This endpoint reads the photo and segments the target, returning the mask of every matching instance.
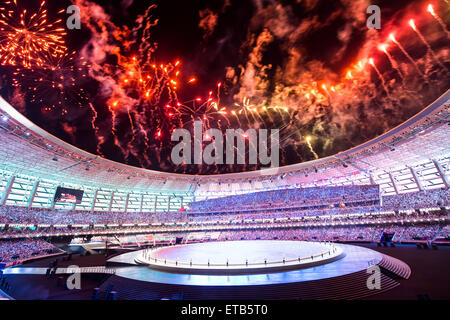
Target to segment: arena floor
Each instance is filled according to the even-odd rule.
[[[258,290],[236,291],[236,286],[220,287],[200,286],[196,289],[188,290],[188,286],[173,285],[153,283],[135,280],[116,275],[82,275],[82,290],[67,290],[57,286],[57,278],[46,278],[44,274],[6,274],[7,281],[11,284],[11,289],[8,294],[17,299],[90,299],[93,288],[113,285],[115,290],[119,291],[118,299],[151,299],[172,298],[182,292],[184,299],[248,298],[249,296],[255,299],[282,299],[286,296],[291,299],[306,299],[295,291],[303,284],[293,283],[258,287]],[[400,285],[380,294],[369,296],[361,299],[378,300],[407,299],[416,300],[424,296],[432,300],[449,299],[450,295],[448,288],[444,284],[449,283],[450,277],[447,271],[450,260],[450,247],[439,246],[437,250],[431,249],[419,249],[414,245],[399,245],[393,248],[378,247],[374,244],[357,244],[358,247],[363,247],[398,258],[407,263],[412,269],[411,277],[407,280],[397,279]],[[105,266],[106,260],[104,255],[90,255],[86,256],[74,255],[71,261],[60,261],[58,265],[63,268],[73,264],[85,267],[92,266]],[[42,268],[47,266],[52,259],[43,259],[20,266],[19,268]]]

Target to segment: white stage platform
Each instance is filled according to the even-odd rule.
[[[116,276],[147,282],[162,283],[178,285],[209,286],[240,286],[263,285],[289,283],[318,280],[328,278],[337,277],[367,269],[371,266],[378,264],[382,259],[382,254],[373,250],[359,246],[343,244],[332,244],[346,255],[340,259],[323,264],[295,270],[284,270],[272,272],[265,272],[261,269],[255,274],[212,274],[178,273],[152,269],[147,266],[139,265],[135,262],[136,257],[142,253],[139,251],[127,253],[112,258],[107,261],[110,263],[123,265],[116,268]],[[220,242],[210,242],[211,245],[216,245]],[[265,241],[263,240],[255,240],[254,242]],[[291,240],[285,243],[288,245]],[[240,243],[245,241],[237,241]],[[122,266],[127,264],[130,266]]]
[[[258,241],[234,241],[201,243],[180,245],[137,251],[134,261],[138,264],[147,266],[152,269],[178,273],[201,274],[238,274],[265,273],[312,267],[335,261],[346,256],[342,249],[331,244],[315,242],[270,240],[262,240]]]

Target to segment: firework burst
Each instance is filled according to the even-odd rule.
[[[214,79],[218,86],[206,85],[200,62],[186,68],[179,59],[184,54],[156,59],[157,44],[153,42],[150,32],[158,20],[152,17],[153,4],[135,18],[134,26],[117,24],[102,6],[88,0],[72,0],[81,9],[83,28],[91,35],[76,58],[64,47],[65,33],[60,26],[61,20],[48,24],[44,1],[34,15],[20,8],[14,0],[0,3],[0,62],[13,76],[14,86],[21,87],[28,100],[41,106],[44,111],[71,112],[71,107],[86,105],[92,112],[91,126],[98,139],[96,153],[108,156],[122,154],[119,161],[159,170],[173,169],[177,172],[199,173],[212,172],[205,166],[194,168],[186,166],[174,167],[170,161],[171,133],[178,128],[191,129],[193,121],[202,120],[205,131],[211,128],[227,129],[276,128],[280,130],[280,155],[297,162],[318,158],[365,141],[397,124],[396,121],[417,110],[417,105],[425,101],[426,91],[447,79],[448,55],[427,27],[425,18],[410,20],[409,24],[389,24],[388,39],[381,40],[382,33],[371,36],[359,47],[343,37],[342,41],[345,45],[332,64],[306,47],[299,51],[305,28],[322,30],[318,23],[308,22],[288,37],[279,30],[295,30],[299,22],[290,15],[277,21],[287,28],[275,28],[269,20],[255,19],[254,24],[261,24],[263,32],[251,31],[251,35],[241,47],[240,54],[248,54],[240,65],[227,66],[225,78]],[[87,104],[85,92],[77,86],[81,78],[87,78],[98,86],[89,91],[96,98]],[[289,56],[272,61],[269,43],[289,49]],[[447,37],[446,16],[429,6],[428,11],[440,24]],[[257,169],[257,166],[215,168],[213,172]],[[348,48],[352,48],[351,60],[341,58]],[[427,48],[423,50],[422,43],[415,44],[417,35]],[[292,5],[277,6],[277,12]],[[409,94],[413,88],[419,93],[413,97]],[[405,20],[415,17],[411,10]],[[202,86],[205,93],[199,93],[197,86]],[[260,12],[272,7],[268,3]],[[428,23],[435,21],[428,15]]]
[[[38,10],[33,13],[29,12],[25,9],[21,10],[16,0],[3,2],[0,6],[0,64],[4,65],[19,66],[29,68],[42,65],[48,56],[55,57],[63,55],[67,50],[65,43],[64,37],[66,33],[62,25],[62,20],[59,19],[51,23],[48,22],[47,11],[45,7],[45,0],[41,3]],[[64,10],[57,13],[61,14]]]
[[[88,65],[82,58],[77,62],[75,51],[57,56],[48,56],[42,61],[41,65],[28,68],[17,68],[13,75],[13,86],[22,88],[27,95],[30,102],[40,105],[43,111],[48,112],[57,112],[62,115],[66,115],[72,107],[81,107],[88,104],[88,99],[85,90],[79,86],[80,81],[87,77],[87,71]]]

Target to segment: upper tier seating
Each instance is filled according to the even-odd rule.
[[[379,185],[356,185],[354,186],[320,187],[306,188],[300,188],[277,190],[258,192],[241,195],[230,196],[194,202],[190,204],[190,211],[195,212],[221,212],[240,211],[260,209],[287,208],[317,209],[367,205],[374,205],[379,204],[380,198],[379,189]]]
[[[162,223],[220,221],[231,223],[243,223],[243,220],[272,219],[319,216],[346,216],[350,214],[365,214],[376,213],[380,211],[395,211],[409,209],[436,208],[450,205],[450,194],[449,189],[440,189],[383,197],[381,208],[378,202],[378,187],[370,186],[351,186],[344,188],[323,188],[297,189],[255,193],[243,196],[227,197],[193,203],[193,207],[203,211],[173,212],[95,212],[40,209],[10,206],[0,206],[0,224],[9,225],[10,229],[17,225],[45,225],[39,228],[44,228],[48,225],[90,225],[95,224],[102,225],[151,223]],[[231,206],[228,211],[206,210],[214,205],[217,209]],[[276,201],[277,205],[284,207],[267,207],[271,202],[263,201],[263,199]],[[281,202],[275,199],[278,193],[283,196],[285,201]],[[251,203],[253,207],[249,209],[242,209]],[[353,190],[354,194],[348,194],[349,190]],[[238,200],[242,200],[244,205],[239,204]],[[324,196],[320,198],[316,195]]]
[[[383,209],[388,210],[403,210],[414,209],[442,207],[446,207],[450,206],[450,189],[436,189],[432,190],[426,190],[418,192],[412,193],[406,193],[397,195],[383,196]]]

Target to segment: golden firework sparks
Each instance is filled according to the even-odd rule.
[[[47,10],[45,7],[45,1],[41,2],[38,10],[35,13],[29,12],[25,9],[21,10],[16,0],[13,1],[5,1],[0,6],[0,64],[5,65],[19,66],[27,68],[35,66],[41,66],[47,56],[57,57],[63,55],[67,50],[64,38],[66,34],[61,18],[53,22],[48,22]],[[60,10],[58,14],[62,13],[65,10]]]

